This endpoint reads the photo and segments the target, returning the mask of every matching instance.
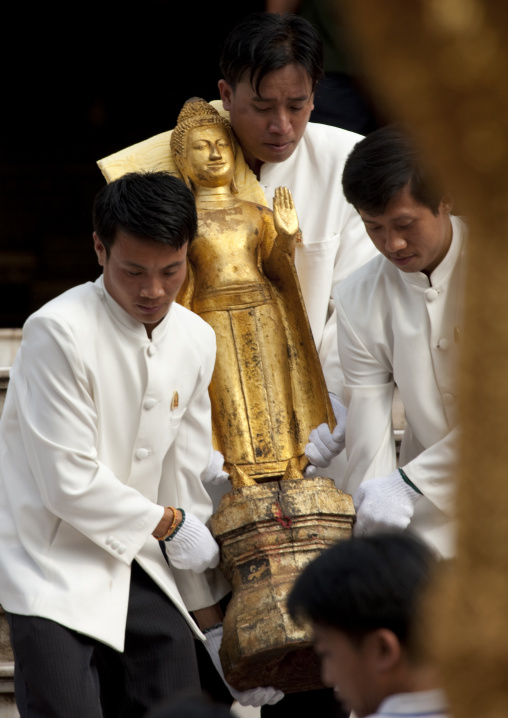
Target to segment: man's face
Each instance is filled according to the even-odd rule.
[[[165,244],[150,240],[141,240],[118,230],[108,258],[105,247],[94,232],[94,247],[100,264],[103,268],[104,284],[108,292],[130,316],[144,324],[150,338],[153,327],[158,325],[168,312],[182,285],[186,275],[187,242],[181,249],[175,249]]]
[[[321,662],[321,677],[324,684],[335,689],[337,695],[346,710],[353,710],[359,718],[375,712],[380,702],[374,691],[373,674],[369,651],[363,641],[359,643],[354,642],[343,632],[333,627],[314,624],[313,628],[314,642],[314,648]]]
[[[303,67],[297,64],[290,64],[280,69],[270,72],[262,79],[258,94],[252,86],[247,73],[234,89],[224,80],[219,80],[219,88],[224,109],[229,111],[231,123],[241,145],[245,159],[250,168],[258,175],[261,165],[266,162],[271,163],[282,162],[290,157],[302,137],[313,107],[313,95],[311,78]]]
[[[403,272],[423,272],[429,275],[443,260],[450,246],[452,235],[452,229],[449,213],[451,209],[451,202],[444,200],[440,203],[437,216],[427,207],[414,200],[407,185],[389,201],[383,214],[372,216],[359,208],[359,213],[364,223],[369,236],[378,250]]]

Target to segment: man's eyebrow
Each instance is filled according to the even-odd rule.
[[[393,218],[390,218],[390,222],[391,221],[397,222],[403,220],[414,219],[410,214],[403,214]],[[362,217],[364,223],[377,223],[381,220],[370,217]]]
[[[308,94],[299,96],[287,98],[287,102],[303,102],[309,100],[310,96]],[[271,102],[275,98],[264,98],[257,94],[252,97],[252,101],[257,102]]]
[[[130,260],[124,260],[124,265],[130,267],[145,270],[148,268],[142,265]],[[187,261],[184,259],[182,260],[178,260],[169,264],[161,269],[165,270],[180,266]]]

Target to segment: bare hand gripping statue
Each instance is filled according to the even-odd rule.
[[[228,121],[203,99],[192,98],[183,107],[171,137],[171,151],[181,175],[196,197],[199,221],[197,237],[189,249],[187,278],[177,300],[198,314],[213,328],[217,336],[217,359],[210,389],[212,408],[214,446],[225,456],[225,468],[231,476],[234,488],[282,478],[303,478],[302,470],[308,462],[304,453],[310,431],[326,421],[332,429],[335,423],[319,361],[310,330],[293,262],[295,244],[299,237],[298,220],[289,190],[281,187],[276,190],[273,214],[267,207],[238,198],[234,181],[235,161],[235,140]]]

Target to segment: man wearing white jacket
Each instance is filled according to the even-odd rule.
[[[210,459],[211,423],[208,388],[215,361],[215,335],[206,322],[173,302],[185,277],[187,246],[196,233],[197,219],[193,195],[181,181],[164,173],[129,174],[99,191],[94,208],[94,247],[104,274],[95,282],[76,287],[45,305],[27,320],[11,376],[0,428],[0,602],[7,612],[16,664],[16,697],[22,718],[40,716],[99,718],[103,716],[142,717],[157,701],[184,690],[200,690],[193,636],[203,639],[201,631],[212,628],[211,655],[216,660],[220,639],[218,600],[227,593],[228,586],[216,568],[220,550],[205,525],[211,513],[211,502],[200,481]],[[264,689],[263,695],[234,695],[247,702],[276,699],[277,691]]]
[[[333,294],[337,311],[339,352],[345,378],[345,396],[348,409],[346,444],[348,463],[344,489],[353,494],[357,513],[355,533],[359,535],[390,527],[411,528],[445,557],[453,555],[454,466],[458,427],[456,387],[457,363],[461,329],[461,294],[464,271],[465,227],[460,219],[450,215],[451,201],[431,180],[419,153],[407,136],[392,127],[379,129],[360,142],[348,158],[342,179],[345,196],[357,207],[370,237],[381,254],[336,287]],[[397,469],[391,412],[394,383],[398,385],[407,420]]]

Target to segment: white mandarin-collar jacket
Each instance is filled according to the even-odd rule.
[[[291,157],[280,163],[266,163],[261,166],[260,182],[270,207],[276,186],[286,186],[291,190],[304,241],[296,246],[295,263],[309,320],[329,391],[341,396],[343,381],[337,349],[337,327],[332,295],[332,287],[378,254],[366,232],[363,223],[354,207],[347,202],[342,192],[342,175],[345,161],[355,145],[362,139],[361,135],[334,127],[310,122]]]
[[[394,694],[383,700],[375,714],[371,714],[365,718],[450,718],[448,710],[447,700],[443,691],[438,689],[432,690]]]
[[[454,502],[453,478],[458,427],[456,387],[457,367],[461,328],[461,295],[465,269],[465,226],[459,218],[451,217],[453,233],[451,245],[445,258],[429,277],[422,273],[403,273],[381,254],[336,287],[334,293],[337,314],[339,354],[345,378],[345,396],[348,407],[346,446],[348,464],[343,489],[352,495],[362,481],[389,474],[397,467],[391,414],[394,382],[398,385],[407,421],[401,448],[399,464],[413,483],[422,491],[423,497],[418,500],[410,527],[446,556],[453,554],[453,524],[451,519]]]
[[[216,571],[202,574],[168,568],[158,542],[151,534],[163,515],[163,506],[182,507],[206,522],[211,513],[211,502],[200,480],[207,467],[211,443],[211,419],[208,389],[215,361],[215,333],[197,316],[175,303],[149,340],[144,326],[129,316],[106,292],[101,279],[72,289],[41,308],[24,325],[22,343],[13,366],[0,428],[0,603],[9,612],[46,617],[123,650],[128,601],[131,563],[135,558],[182,612],[197,635],[201,635],[187,611],[212,605],[228,591],[225,581]]]

